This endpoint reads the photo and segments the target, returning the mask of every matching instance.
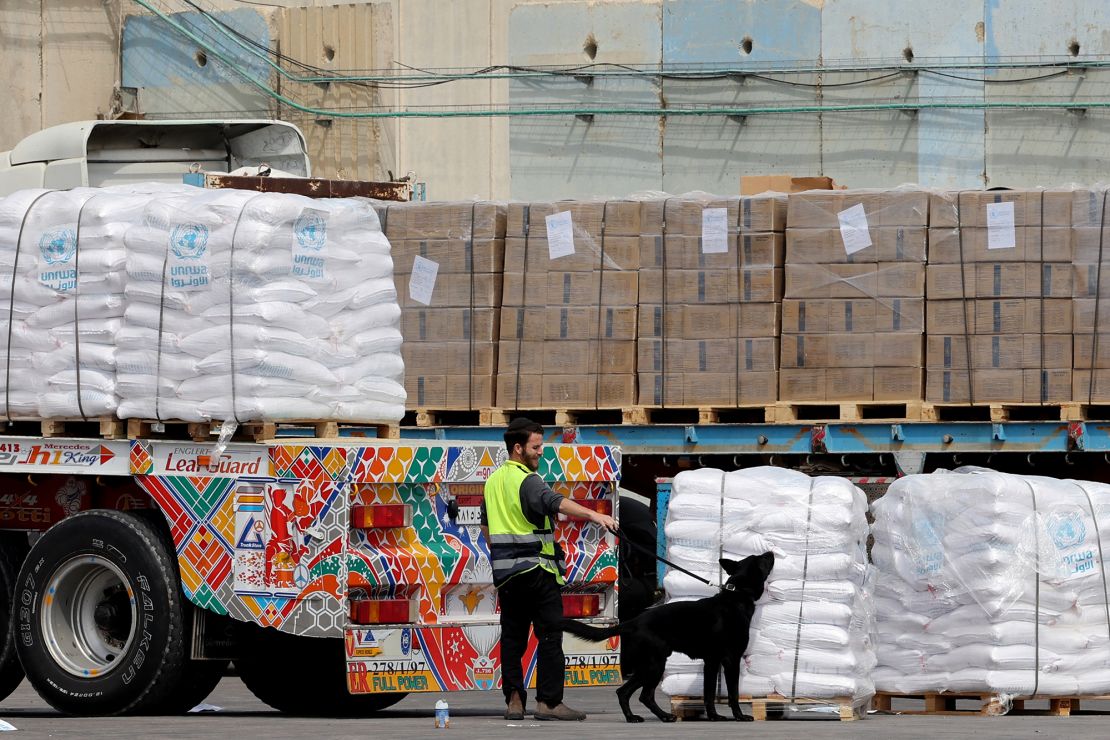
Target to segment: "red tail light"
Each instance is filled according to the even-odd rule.
[[[358,529],[391,528],[398,528],[410,526],[412,517],[410,505],[404,504],[374,504],[372,505],[356,505],[351,507],[351,527]]]
[[[415,623],[417,612],[415,600],[399,599],[365,599],[350,601],[350,615],[351,621],[357,624],[394,624]]]
[[[583,618],[597,616],[600,612],[600,594],[562,594],[564,618]]]

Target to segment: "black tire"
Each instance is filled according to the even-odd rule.
[[[149,710],[148,713],[174,715],[186,713],[201,703],[211,694],[225,674],[231,660],[201,660],[187,659],[178,684],[162,704]]]
[[[241,679],[256,697],[270,706],[284,713],[306,716],[361,716],[370,715],[394,705],[408,694],[403,693],[351,695],[347,690],[344,641],[338,638],[313,638],[290,635],[273,629],[244,625],[240,640],[241,654],[235,661]],[[297,674],[311,678],[296,685],[296,690],[291,690],[289,666],[296,666]]]
[[[0,701],[8,697],[24,679],[24,673],[16,651],[16,640],[12,617],[12,609],[19,570],[27,554],[29,547],[26,534],[17,532],[11,533],[0,533]]]
[[[32,548],[19,574],[15,612],[18,653],[28,678],[41,697],[59,711],[76,714],[99,715],[154,711],[164,704],[181,680],[187,659],[183,605],[173,553],[167,549],[160,534],[140,517],[118,511],[94,510],[68,517],[50,528]],[[84,623],[72,617],[79,609],[87,614]]]

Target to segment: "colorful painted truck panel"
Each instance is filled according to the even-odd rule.
[[[491,690],[500,684],[498,609],[486,545],[481,541],[478,514],[485,480],[504,458],[504,446],[478,443],[430,444],[419,443],[230,445],[217,456],[209,445],[135,441],[130,448],[131,472],[167,516],[176,548],[184,591],[191,601],[212,611],[296,634],[346,638],[349,688],[353,692]],[[616,615],[617,552],[612,536],[590,523],[560,521],[555,535],[566,556],[567,595],[596,597],[597,619],[614,620]],[[557,445],[546,448],[538,471],[555,490],[587,505],[615,510],[620,451],[606,446]],[[591,644],[566,636],[567,685],[606,685],[620,682],[617,642]],[[412,616],[385,624],[362,625],[352,622],[353,605],[375,602],[408,605]],[[357,508],[405,512],[405,525],[355,526],[350,513]],[[535,663],[535,640],[527,653],[530,681]]]

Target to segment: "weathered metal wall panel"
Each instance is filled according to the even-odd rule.
[[[725,116],[669,117],[665,122],[663,190],[674,193],[698,190],[725,193],[738,193],[739,177],[744,174],[812,171],[814,161],[820,162],[820,122],[816,115],[783,114],[732,118]],[[668,0],[663,7],[663,63],[669,65],[702,65],[726,67],[813,58],[820,54],[820,12],[813,4],[792,0],[770,0],[756,4],[731,0]],[[664,79],[663,96],[668,105],[707,106],[791,105],[812,106],[818,101],[812,85],[817,82],[817,75],[800,76],[792,86],[750,76],[698,81]],[[745,50],[745,38],[751,40],[751,52]]]
[[[276,37],[282,54],[319,68],[320,74],[306,70],[295,70],[299,78],[342,70],[379,69],[387,66],[392,54],[392,34],[381,32],[391,28],[390,8],[386,3],[285,9],[278,17]],[[297,124],[305,135],[314,172],[323,177],[385,181],[389,170],[396,170],[389,134],[392,125],[384,121],[321,115],[287,108],[282,109],[282,117]],[[300,81],[293,77],[278,76],[278,85],[281,93],[309,108],[340,111],[396,104],[395,92],[361,84],[325,84]]]
[[[7,102],[0,107],[0,151],[7,151],[25,136],[41,128],[41,43],[42,37],[41,14],[41,0],[12,0],[0,13],[0,67],[4,72],[0,87],[0,98]]]
[[[539,199],[575,196],[607,196],[659,189],[662,185],[661,119],[654,116],[597,115],[591,122],[566,116],[513,118],[510,128],[511,196],[520,199]],[[659,64],[661,49],[661,4],[657,1],[634,2],[576,3],[541,5],[519,4],[511,11],[509,25],[509,61],[517,66],[582,65],[592,62],[633,65]],[[651,78],[563,78],[513,81],[510,85],[510,100],[514,106],[532,108],[587,102],[600,107],[616,109],[632,106],[659,106],[659,85]]]
[[[276,108],[272,98],[231,69],[213,54],[202,52],[196,43],[168,28],[162,19],[154,16],[131,16],[126,19],[123,32],[122,85],[139,89],[142,108],[147,114],[163,117],[229,117],[264,116]],[[172,18],[204,41],[208,48],[219,50],[235,60],[243,74],[272,88],[275,83],[271,69],[264,58],[246,53],[242,46],[220,32],[197,12],[172,14]],[[268,17],[252,7],[212,14],[265,48],[272,43]]]
[[[1110,111],[1103,109],[1053,110],[1028,111],[999,110],[986,112],[986,168],[990,185],[1045,185],[1106,182],[1110,155]],[[984,6],[986,54],[999,58],[1041,55],[1069,59],[1072,54],[1071,43],[1080,56],[1110,54],[1110,4],[1080,0],[1031,1],[1023,3],[987,1]],[[1110,100],[1110,70],[1090,68],[1066,75],[1020,83],[989,85],[986,99],[993,101],[1037,98],[1055,99],[1062,95],[1081,99]],[[1024,69],[1018,77],[1038,77],[1045,73]]]

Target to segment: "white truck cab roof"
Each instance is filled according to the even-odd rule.
[[[80,186],[99,186],[151,181],[180,183],[183,175],[197,166],[201,170],[225,173],[243,167],[265,165],[302,177],[311,175],[304,136],[295,125],[275,120],[191,120],[101,120],[72,122],[51,127],[27,136],[8,152],[0,152],[0,197],[24,188],[41,187],[63,189]]]

